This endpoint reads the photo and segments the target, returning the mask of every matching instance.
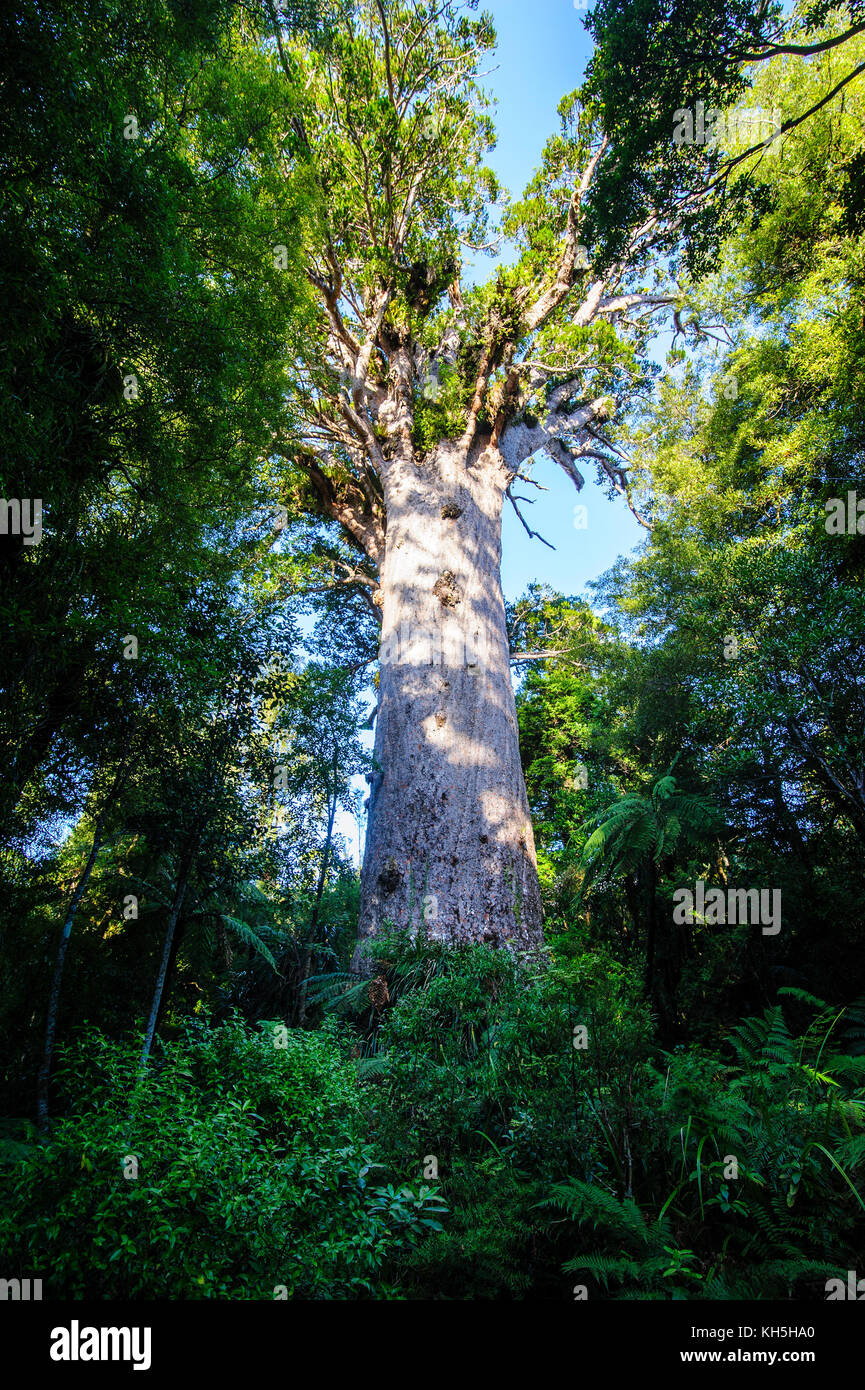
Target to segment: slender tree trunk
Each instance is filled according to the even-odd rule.
[[[658,898],[659,869],[652,858],[648,868],[648,914],[646,972],[643,993],[657,1013],[659,1037],[663,1040],[671,1040],[675,1032],[675,1001],[678,983],[678,965],[671,955],[674,948],[674,942],[665,930],[660,963],[658,959],[658,930],[661,917]]]
[[[328,817],[326,837],[319,873],[316,891],[307,937],[307,945],[304,958],[300,986],[298,1012],[298,1024],[302,1026],[306,1018],[308,981],[311,971],[312,959],[323,891],[329,862],[337,803],[338,750],[334,748],[332,763],[332,784],[328,789]]]
[[[77,911],[88,884],[101,845],[106,806],[95,821],[92,845],[86,864],[70,901],[58,946],[47,1009],[45,1042],[37,1080],[37,1121],[40,1128],[44,1128],[48,1118],[48,1088],[55,1044],[58,1008],[68,945]]]
[[[399,929],[444,941],[537,946],[542,939],[542,915],[532,828],[520,758],[501,578],[501,514],[508,474],[500,454],[492,445],[465,456],[457,445],[440,445],[428,458],[390,463],[383,479],[387,519],[386,549],[378,596],[383,616],[375,758],[363,868],[359,937],[353,968],[364,970],[364,944],[389,922]]]
[[[626,927],[623,932],[626,948],[630,954],[633,947],[639,944],[640,929],[639,894],[638,885],[634,876],[630,873],[625,875],[624,882],[624,892],[632,929],[632,935],[629,939]]]
[[[657,923],[657,873],[654,861],[650,861],[647,870],[647,915],[646,960],[644,991],[646,997],[653,1001],[655,993],[655,966]]]
[[[194,855],[191,850],[182,862],[169,915],[163,951],[144,1039],[140,1062],[140,1068],[142,1073],[146,1067],[152,1045],[169,965],[177,922],[184,900],[192,865]]]

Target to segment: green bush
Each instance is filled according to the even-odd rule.
[[[154,1061],[146,1078],[137,1084],[137,1050],[87,1029],[63,1054],[58,1081],[64,1113],[42,1140],[32,1134],[3,1142],[6,1199],[0,1221],[0,1249],[8,1276],[43,1278],[48,1297],[570,1300],[579,1284],[594,1298],[682,1299],[824,1298],[826,1282],[860,1263],[865,1212],[865,1064],[862,1008],[830,1009],[798,991],[785,990],[780,1004],[742,1023],[716,1047],[656,1048],[640,978],[601,949],[565,951],[552,963],[483,947],[449,948],[390,938],[376,944],[380,984],[346,982],[340,1013],[314,1031],[196,1021]]]
[[[0,1241],[5,1269],[44,1278],[46,1296],[58,1298],[223,1298],[230,1299],[399,1297],[392,1275],[401,1254],[437,1225],[442,1206],[432,1186],[393,1183],[361,1134],[361,1110],[354,1064],[344,1054],[331,1023],[318,1032],[292,1031],[275,1022],[254,1033],[238,1021],[216,1029],[203,1022],[190,1027],[136,1086],[137,1048],[108,1041],[90,1029],[63,1053],[60,1077],[69,1110],[46,1137],[8,1152]]]
[[[778,1005],[738,1025],[729,1039],[731,1056],[724,1060],[696,1047],[678,1049],[654,1075],[650,1096],[663,1127],[663,1144],[654,1154],[643,1154],[647,1177],[626,1193],[572,1179],[555,1187],[549,1203],[568,1213],[593,1247],[565,1263],[568,1273],[591,1276],[606,1291],[624,1298],[782,1299],[825,1296],[825,1279],[838,1276],[860,1260],[865,1207],[861,1191],[865,1156],[865,1056],[855,1055],[861,1010],[829,1010],[816,999],[817,1015],[801,1037],[794,1037]]]
[[[481,946],[451,949],[385,939],[374,948],[395,1003],[374,1038],[375,1054],[365,1063],[371,1131],[390,1161],[411,1153],[419,1175],[430,1157],[436,1161],[450,1215],[444,1229],[405,1256],[406,1289],[413,1297],[502,1299],[563,1297],[562,1263],[568,1252],[559,1230],[540,1206],[551,1185],[577,1173],[587,1180],[617,1182],[625,1171],[628,1131],[649,1124],[647,1060],[651,1026],[636,976],[599,951],[556,965]],[[575,1027],[586,1027],[589,1047],[575,1048]]]
[[[475,1299],[572,1298],[575,1283],[584,1283],[594,1298],[823,1298],[826,1279],[856,1265],[865,1226],[861,1176],[865,1155],[865,1058],[861,1055],[862,1010],[832,1010],[794,990],[783,991],[785,1007],[806,1021],[796,1037],[779,1005],[740,1024],[713,1052],[693,1045],[668,1053],[656,1048],[639,977],[598,948],[545,964],[482,948],[431,949],[390,939],[375,948],[394,1003],[372,1036],[373,1056],[363,1065],[369,1097],[369,1130],[391,1163],[412,1154],[416,1173],[434,1158],[450,1213],[444,1229],[406,1254],[401,1276],[410,1297]]]

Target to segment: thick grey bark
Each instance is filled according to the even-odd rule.
[[[379,705],[362,885],[359,937],[353,968],[365,970],[365,943],[389,922],[406,932],[444,941],[537,946],[542,938],[542,916],[533,835],[521,765],[500,569],[502,504],[512,471],[490,443],[466,455],[459,445],[443,443],[425,460],[403,457],[388,463],[382,478],[387,518],[386,547],[377,599],[382,608]]]

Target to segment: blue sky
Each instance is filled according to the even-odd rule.
[[[493,117],[500,137],[489,161],[513,197],[518,198],[537,167],[545,140],[558,129],[557,107],[562,97],[579,85],[593,46],[583,24],[586,11],[574,8],[573,0],[536,0],[530,5],[517,0],[488,0],[484,7],[492,14],[499,39],[494,70],[484,80],[485,87],[499,100]],[[622,499],[609,500],[595,481],[595,466],[588,461],[585,468],[586,484],[579,494],[558,467],[542,455],[535,462],[533,474],[548,492],[521,485],[517,495],[536,499],[521,509],[529,524],[556,547],[555,552],[527,536],[511,506],[506,506],[503,527],[503,582],[506,599],[515,601],[532,581],[547,582],[564,594],[582,594],[586,582],[604,573],[621,554],[628,553],[646,537]],[[587,508],[587,529],[574,529],[574,508],[579,503]],[[484,279],[495,263],[481,259],[472,278]]]

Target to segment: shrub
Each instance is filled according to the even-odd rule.
[[[44,1278],[47,1296],[58,1298],[190,1298],[267,1299],[275,1296],[336,1299],[399,1296],[392,1274],[401,1253],[438,1225],[442,1205],[432,1185],[394,1183],[361,1133],[361,1110],[355,1066],[345,1054],[332,1023],[317,1032],[302,1032],[267,1023],[255,1033],[238,1021],[217,1028],[194,1023],[136,1085],[137,1047],[109,1041],[90,1028],[63,1052],[60,1078],[70,1113],[55,1122],[48,1136],[8,1155],[0,1239],[5,1268]]]

